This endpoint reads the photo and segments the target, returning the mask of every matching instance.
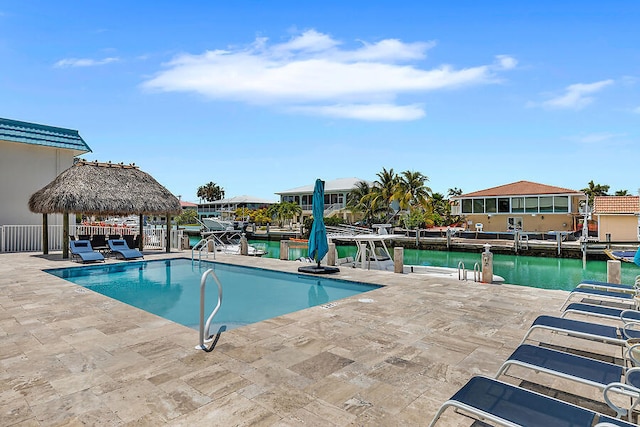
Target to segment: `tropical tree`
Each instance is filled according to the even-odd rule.
[[[266,208],[260,208],[250,212],[250,218],[253,223],[261,225],[266,224],[271,222],[272,218],[272,216],[268,214],[268,209]]]
[[[281,203],[277,203],[270,205],[267,209],[267,213],[270,218],[275,219],[278,223],[280,226],[282,219],[280,214],[281,208]]]
[[[239,207],[235,210],[234,214],[235,220],[243,221],[247,219],[247,217],[251,218],[250,217],[251,210],[245,207]]]
[[[400,209],[406,209],[419,206],[426,207],[432,190],[424,184],[428,181],[428,177],[419,172],[405,171],[400,174],[396,184],[396,190],[394,194],[394,199],[398,201]]]
[[[593,180],[588,183],[588,187],[581,190],[583,192],[587,195],[589,206],[593,206],[594,197],[599,196],[607,196],[610,186],[606,185],[595,184]]]
[[[405,228],[412,229],[424,228],[430,225],[434,225],[432,220],[424,209],[420,208],[410,208],[408,212],[402,217]]]
[[[225,195],[225,190],[214,182],[210,182],[202,186],[198,187],[197,194],[198,198],[206,200],[207,202],[211,202],[223,199]]]
[[[282,202],[281,205],[281,215],[283,219],[289,221],[289,228],[293,227],[292,226],[293,219],[302,213],[302,207],[298,203],[294,202]]]
[[[281,226],[284,225],[285,220],[289,220],[289,227],[292,228],[292,219],[298,215],[302,214],[302,208],[298,203],[294,202],[288,202],[286,201],[270,205],[267,211],[272,218],[276,218]]]
[[[433,218],[435,225],[444,225],[451,216],[451,209],[450,205],[449,200],[445,198],[443,194],[439,193],[434,193],[429,200],[429,205]]]
[[[618,190],[615,192],[615,196],[628,196],[630,195],[628,191],[629,190]]]
[[[460,189],[456,187],[452,187],[454,188],[449,188],[447,194],[449,198],[459,196],[463,194],[463,191]]]
[[[398,187],[397,188],[400,178],[394,172],[392,167],[389,171],[384,167],[382,171],[377,173],[378,179],[374,181],[372,193],[372,205],[377,206],[387,214],[385,221],[395,214],[390,204],[395,200]]]
[[[375,205],[373,188],[367,181],[360,181],[356,183],[355,188],[350,191],[347,196],[346,207],[353,213],[360,213],[362,216],[365,223],[369,224],[373,223],[374,219],[380,210],[378,206]]]
[[[197,224],[198,214],[195,209],[184,209],[179,215],[175,217],[176,223],[180,225],[193,224]]]

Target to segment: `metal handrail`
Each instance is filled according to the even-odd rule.
[[[198,252],[198,261],[201,261],[202,253],[203,249],[208,249],[208,242],[213,240],[208,237],[202,239],[192,247],[192,251],[191,258],[194,262],[195,254],[194,252],[197,248]],[[214,245],[213,257],[215,260],[215,249],[216,243],[213,239]],[[208,257],[208,252],[207,250],[207,259]]]
[[[476,262],[474,265],[473,276],[474,274],[474,282],[478,282],[481,281],[481,271],[480,264]]]
[[[209,337],[205,340],[204,336],[206,331],[208,336],[211,323],[214,317],[220,309],[222,301],[222,286],[214,270],[215,269],[208,269],[203,274],[201,278],[200,289],[200,316],[199,339],[199,345],[195,347],[196,349],[207,350],[204,342],[212,342],[211,337]],[[205,325],[204,318],[204,310],[205,290],[206,280],[209,275],[213,276],[218,288],[218,301],[216,306],[209,316]]]
[[[465,268],[464,262],[463,261],[459,261],[458,266],[458,279],[461,280],[467,280],[467,271]]]

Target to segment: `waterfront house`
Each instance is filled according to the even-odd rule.
[[[369,181],[354,177],[352,178],[343,178],[329,181],[325,181],[324,191],[325,217],[340,216],[347,222],[353,222],[354,218],[352,213],[346,207],[348,194],[357,187],[357,183],[364,181],[371,185],[373,184]],[[280,196],[280,202],[293,202],[299,204],[302,209],[302,217],[300,221],[304,220],[304,218],[312,216],[312,201],[315,182],[307,185],[275,193]]]
[[[30,212],[28,205],[29,197],[36,191],[55,179],[59,174],[73,165],[75,157],[92,151],[76,130],[0,118],[0,228],[7,225],[42,225],[42,216]],[[62,215],[52,215],[48,224],[55,225],[62,224]]]
[[[267,208],[275,203],[274,201],[246,195],[242,195],[234,197],[218,200],[211,202],[200,203],[197,205],[198,215],[200,218],[207,217],[219,217],[223,219],[229,219],[234,220],[237,209],[244,208],[248,210],[254,210],[263,208]]]
[[[596,196],[594,199],[594,205],[592,215],[598,224],[598,239],[601,241],[634,242],[640,241],[640,196]]]
[[[578,229],[578,225],[584,216],[581,209],[587,197],[583,192],[564,188],[527,181],[518,181],[512,183],[464,194],[452,198],[452,214],[464,216],[466,228],[473,231],[478,230],[494,232],[517,231],[539,232],[560,231],[573,231]]]

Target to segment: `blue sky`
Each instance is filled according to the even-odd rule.
[[[135,163],[184,200],[196,201],[197,186],[213,181],[224,188],[227,196],[248,195],[275,200],[278,191],[313,183],[317,177],[327,180],[350,177],[374,180],[382,168],[423,172],[433,191],[445,193],[453,186],[469,192],[524,179],[579,190],[591,180],[636,195],[640,186],[637,170],[640,159],[640,1],[598,1],[330,1],[136,2],[114,1],[0,1],[0,117],[77,129],[93,150],[87,160]]]

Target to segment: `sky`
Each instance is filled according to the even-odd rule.
[[[445,195],[453,187],[466,193],[523,180],[579,190],[592,181],[637,195],[640,188],[640,2],[635,0],[605,1],[373,1],[138,1],[0,1],[0,117],[78,130],[93,152],[81,156],[88,160],[134,163],[183,200],[197,202],[197,188],[211,181],[223,188],[227,197],[246,195],[276,201],[278,192],[324,180],[353,177],[373,181],[382,170],[422,172],[431,190]]]

